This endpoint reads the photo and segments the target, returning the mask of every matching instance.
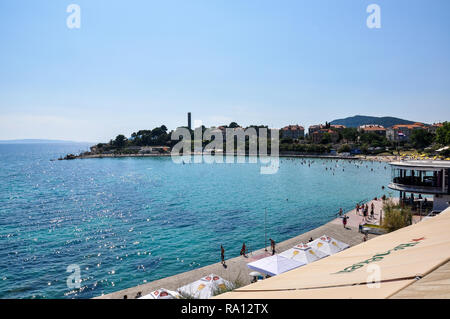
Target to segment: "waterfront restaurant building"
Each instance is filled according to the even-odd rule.
[[[400,192],[400,199],[406,199],[406,193],[418,196],[420,194],[433,196],[433,211],[440,212],[450,206],[450,191],[449,184],[450,162],[444,161],[410,161],[394,162],[390,163],[392,170],[392,180],[388,187]]]

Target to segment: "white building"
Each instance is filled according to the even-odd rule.
[[[392,180],[388,187],[392,189],[400,192],[400,198],[406,198],[406,193],[414,194],[433,195],[433,211],[442,211],[450,206],[450,189],[449,184],[450,162],[444,161],[421,161],[417,161],[391,162],[392,171]]]

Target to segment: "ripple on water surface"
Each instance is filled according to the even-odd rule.
[[[381,186],[388,183],[390,172],[384,163],[367,163],[321,160],[304,159],[281,159],[278,174],[260,176],[258,164],[204,164],[176,165],[168,158],[138,158],[49,161],[62,155],[85,149],[88,145],[0,145],[0,222],[0,298],[88,298],[115,291],[186,271],[219,261],[221,244],[225,246],[227,259],[238,255],[243,241],[253,250],[264,247],[264,212],[267,207],[267,233],[279,242],[321,225],[330,220],[340,207],[346,210],[352,209],[356,202],[382,195]],[[81,285],[79,289],[67,288],[68,265],[80,266]]]

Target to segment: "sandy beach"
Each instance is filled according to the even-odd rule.
[[[140,294],[143,296],[150,293],[156,289],[163,288],[174,290],[182,286],[199,279],[204,276],[214,273],[232,282],[238,281],[244,285],[250,284],[251,278],[249,275],[250,271],[247,266],[247,263],[272,255],[269,246],[267,252],[263,248],[249,253],[247,258],[242,256],[226,259],[226,268],[220,262],[193,270],[133,287],[97,297],[95,298],[104,299],[122,299],[125,297],[131,300]],[[327,235],[353,246],[357,245],[363,242],[364,235],[359,232],[359,225],[363,219],[362,213],[357,214],[355,209],[344,214],[349,217],[346,228],[344,228],[341,217],[336,218],[322,226],[292,238],[276,244],[276,252],[281,252],[291,248],[300,243],[307,243],[311,237],[315,239],[323,235]],[[378,225],[383,203],[380,199],[367,202],[369,206],[369,212],[371,203],[374,203],[375,211],[374,219],[369,221],[369,223]],[[220,251],[218,248],[217,255],[218,262],[220,260]],[[368,234],[369,240],[377,235]]]

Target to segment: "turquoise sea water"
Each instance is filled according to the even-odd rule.
[[[264,209],[267,208],[267,235],[279,242],[319,226],[331,220],[341,206],[346,211],[354,208],[356,202],[387,194],[380,189],[389,182],[390,172],[385,163],[353,162],[330,160],[281,158],[279,172],[273,175],[261,175],[259,164],[174,164],[170,158],[145,158],[91,159],[67,161],[49,161],[62,155],[87,149],[87,145],[38,144],[34,145],[0,145],[0,298],[88,298],[116,291],[220,261],[220,245],[224,244],[227,259],[238,255],[243,241],[252,251],[264,247]],[[73,264],[80,265],[82,282],[80,289],[68,289],[66,282],[68,276],[67,267]],[[302,162],[315,161],[309,166]]]

